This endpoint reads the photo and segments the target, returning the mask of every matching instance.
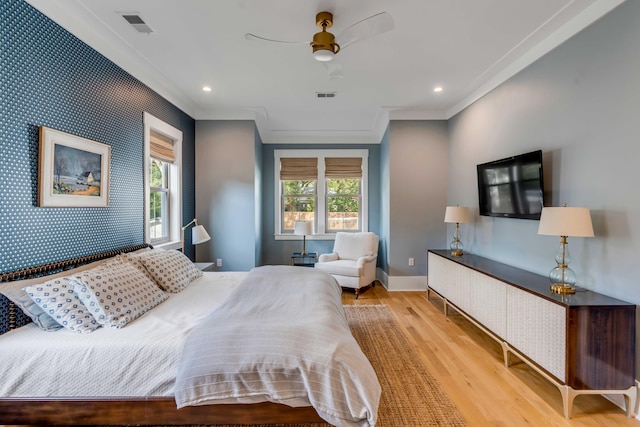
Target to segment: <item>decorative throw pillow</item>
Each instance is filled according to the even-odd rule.
[[[100,326],[76,294],[68,277],[61,277],[43,283],[25,287],[24,290],[35,303],[46,313],[59,324],[72,331],[80,333],[89,333],[96,329]]]
[[[22,288],[26,286],[20,281],[16,281],[3,284],[0,288],[0,292],[20,308],[26,315],[32,319],[35,324],[45,331],[55,331],[62,328],[63,326],[57,322],[40,307],[33,300]]]
[[[155,279],[147,270],[144,265],[141,261],[139,257],[135,255],[126,253],[123,253],[118,255],[108,262],[107,263],[107,267],[114,263],[118,263],[122,264],[126,263],[130,264],[136,268],[144,274],[148,278],[155,283]]]
[[[113,263],[112,265],[89,270],[73,276],[71,280],[74,285],[74,290],[79,294],[89,311],[100,325],[107,327],[122,327],[165,300],[169,297],[159,289],[157,285],[131,264],[119,264]]]
[[[157,284],[163,289],[168,292],[176,293],[181,291],[193,280],[202,276],[202,272],[192,263],[190,259],[180,252],[173,250],[165,251],[150,251],[143,253],[138,256],[148,271],[154,278]]]

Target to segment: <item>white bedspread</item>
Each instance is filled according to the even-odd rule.
[[[253,269],[228,299],[191,331],[180,362],[174,391],[178,407],[218,403],[251,403],[269,401],[295,406],[313,406],[323,419],[337,426],[375,426],[381,389],[374,371],[350,332],[342,304],[340,287],[330,275],[316,269],[286,266],[267,266]]]
[[[177,294],[171,294],[169,299],[122,329],[101,328],[90,334],[77,334],[64,329],[54,332],[42,332],[36,325],[30,324],[0,336],[0,397],[93,397],[172,396],[177,362],[181,354],[187,332],[223,302],[247,273],[225,272],[205,272],[203,277],[195,280],[184,290]]]

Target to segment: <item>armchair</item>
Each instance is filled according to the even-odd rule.
[[[371,285],[375,285],[376,273],[376,266],[378,247],[378,238],[376,234],[371,232],[360,232],[356,233],[344,232],[337,232],[332,253],[320,255],[315,267],[332,275],[342,287],[355,289],[356,300],[362,288],[367,288]]]

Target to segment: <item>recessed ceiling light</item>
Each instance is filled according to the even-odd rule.
[[[212,90],[213,89],[209,86],[203,86],[202,89],[204,92],[211,92]]]
[[[433,91],[437,93],[441,92],[443,91],[443,87],[439,86],[435,86],[437,87],[434,87]]]

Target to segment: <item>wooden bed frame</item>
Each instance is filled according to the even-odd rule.
[[[178,425],[201,424],[269,424],[326,423],[311,406],[294,408],[281,404],[267,402],[252,404],[225,404],[194,406],[177,409],[174,398],[162,396],[142,396],[144,397],[68,398],[0,398],[0,424],[15,425],[97,425]],[[88,263],[112,257],[118,254],[150,247],[147,243],[91,255],[1,274],[0,283],[43,276],[74,268]],[[9,301],[9,330],[23,325],[15,320],[22,318],[20,309]]]

